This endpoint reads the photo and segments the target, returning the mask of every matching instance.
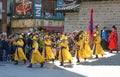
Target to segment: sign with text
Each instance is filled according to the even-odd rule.
[[[0,2],[0,19],[2,19],[2,2]]]
[[[41,17],[42,5],[42,0],[34,0],[34,17],[36,18],[40,18]]]

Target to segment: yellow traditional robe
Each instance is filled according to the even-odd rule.
[[[60,53],[59,54],[59,61],[61,62],[63,58],[63,61],[72,60],[73,59],[71,53],[69,51],[68,42],[66,41],[62,42],[61,42],[59,46],[61,49]]]
[[[84,40],[82,39],[80,40],[75,44],[79,47],[79,48],[77,52],[78,59],[79,58],[88,58],[88,55],[86,51],[85,52],[85,47]]]
[[[40,53],[38,49],[39,46],[38,45],[37,41],[34,41],[32,47],[32,53],[31,62],[29,63],[33,64],[38,63],[45,62],[44,58]]]
[[[14,44],[17,45],[17,50],[16,48],[14,60],[16,61],[20,60],[19,61],[27,60],[27,59],[23,51],[23,47],[24,43],[22,39],[19,40]]]
[[[51,47],[51,41],[49,40],[45,40],[44,43],[45,47],[44,52],[44,54],[43,54],[46,59],[51,60],[55,58]]]
[[[103,49],[101,45],[101,38],[99,34],[97,37],[96,35],[95,42],[96,47],[95,50],[95,55],[104,55],[105,54]]]
[[[89,45],[89,41],[90,40],[86,39],[84,41],[84,49],[88,55],[89,56],[93,55],[92,54],[92,51]]]

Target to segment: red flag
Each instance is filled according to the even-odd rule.
[[[91,40],[93,37],[93,9],[90,9],[90,18],[88,27],[88,31],[90,35]]]

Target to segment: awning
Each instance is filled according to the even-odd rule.
[[[74,10],[80,6],[80,4],[75,4],[71,5],[62,7],[59,7],[54,10],[58,11],[65,11]]]

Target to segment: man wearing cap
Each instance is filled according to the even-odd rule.
[[[22,39],[23,39],[23,36],[21,35],[19,35],[18,40],[16,43],[17,48],[16,48],[14,60],[15,60],[15,65],[19,64],[18,63],[18,61],[24,61],[25,64],[27,59],[23,51],[23,49],[24,43]]]
[[[39,51],[39,47],[36,36],[33,36],[32,41],[33,39],[33,43],[31,51],[32,57],[31,55],[30,65],[27,67],[31,68],[33,64],[34,64],[38,63],[42,65],[39,67],[43,67],[45,61],[43,56],[41,55]]]
[[[67,38],[66,36],[62,36],[61,40],[61,44],[60,42],[59,46],[61,49],[61,51],[59,55],[59,60],[61,64],[62,67],[64,65],[64,61],[69,61],[70,65],[71,64],[72,56],[70,52],[69,53],[69,48],[67,40],[66,42]]]
[[[98,58],[98,54],[99,55],[103,56],[105,54],[103,49],[101,45],[101,37],[99,31],[96,31],[95,35],[94,44],[93,50],[93,54],[97,56],[95,57]]]
[[[92,57],[92,51],[89,44],[90,39],[89,38],[89,34],[86,32],[84,32],[83,41],[84,39],[84,50],[89,57]]]
[[[44,56],[46,60],[51,60],[54,64],[54,61],[55,57],[52,50],[52,44],[51,40],[50,40],[48,35],[45,35],[44,48]]]
[[[79,63],[81,58],[88,58],[88,54],[87,56],[86,51],[84,51],[84,46],[83,33],[80,33],[78,41],[76,43],[77,51],[76,49],[76,54],[77,62],[75,63]]]

